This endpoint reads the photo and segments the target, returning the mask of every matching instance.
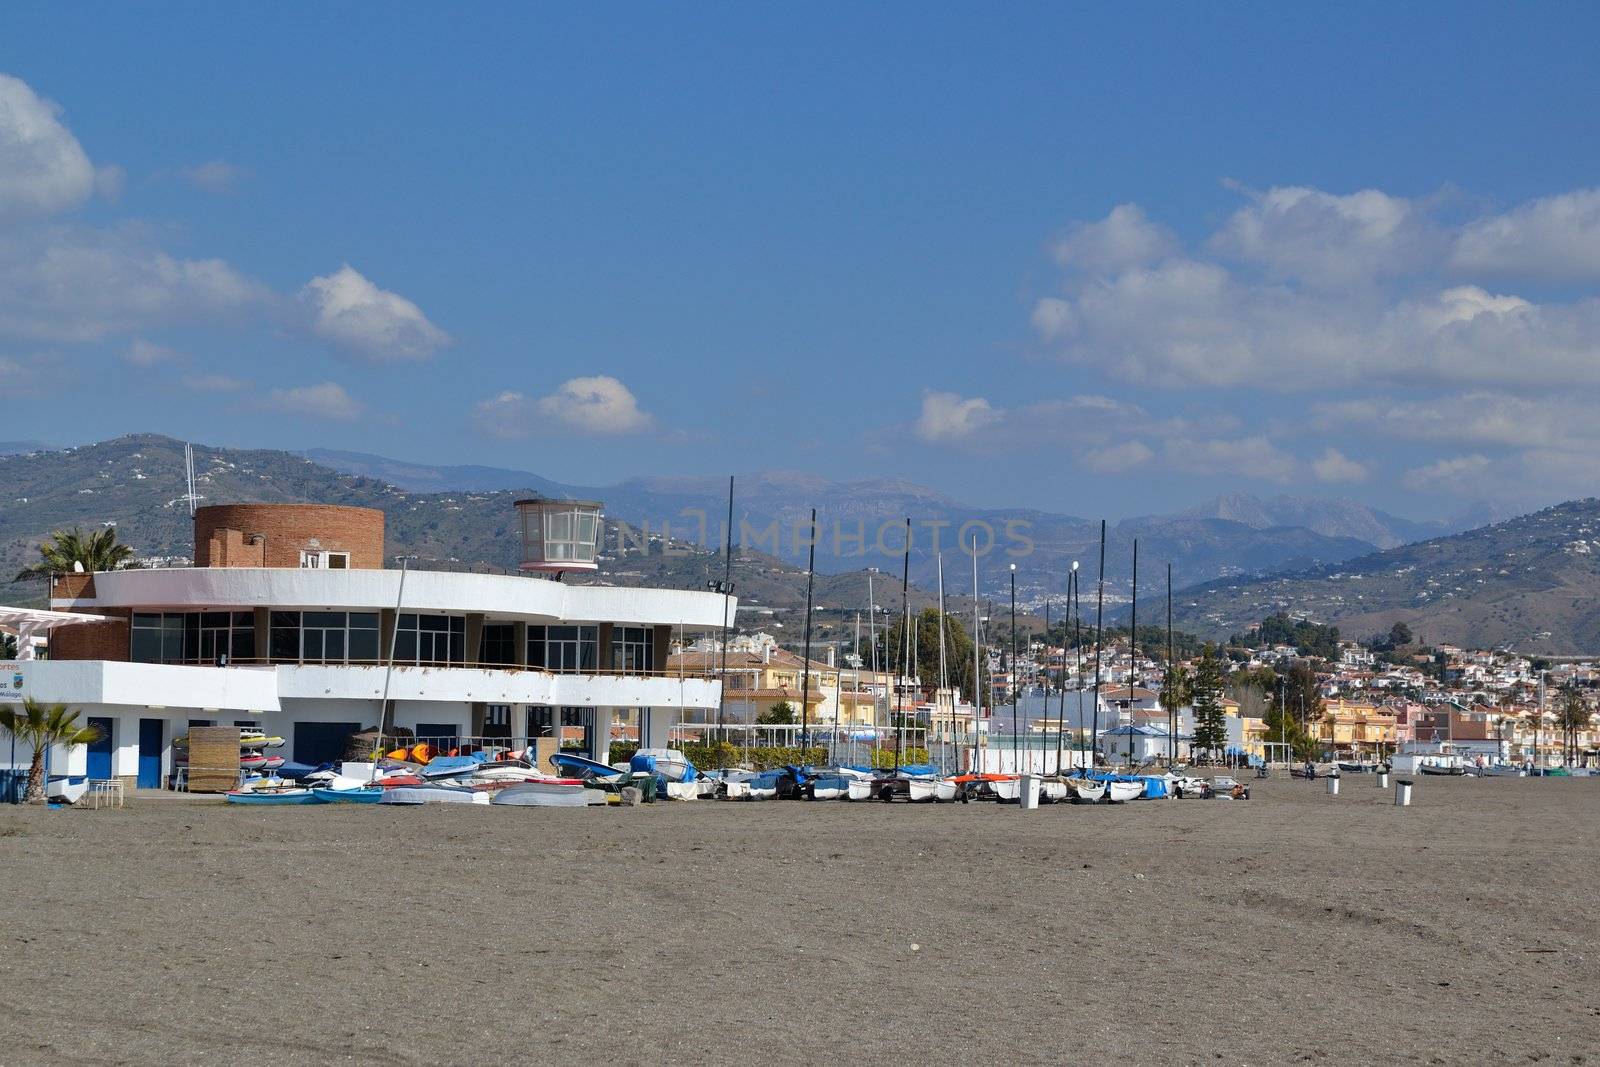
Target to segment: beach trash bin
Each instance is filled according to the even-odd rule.
[[[1038,776],[1030,774],[1020,775],[1019,784],[1019,794],[1020,808],[1024,810],[1036,809],[1039,804],[1041,781]]]
[[[1376,774],[1377,786],[1380,789],[1386,789],[1389,784],[1389,773],[1386,771],[1381,771]]]
[[[1339,795],[1340,777],[1338,774],[1332,774],[1327,777],[1327,790],[1329,795],[1335,796]]]
[[[1396,781],[1395,806],[1410,806],[1412,798],[1412,787],[1414,783],[1410,780],[1400,779]]]

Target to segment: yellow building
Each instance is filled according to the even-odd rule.
[[[1324,747],[1342,753],[1362,754],[1367,753],[1376,754],[1393,749],[1397,741],[1396,713],[1392,708],[1348,701],[1341,699],[1324,702],[1323,715],[1317,726],[1316,735]]]

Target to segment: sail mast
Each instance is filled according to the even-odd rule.
[[[1101,527],[1099,572],[1097,582],[1097,600],[1095,666],[1094,673],[1092,715],[1092,726],[1090,735],[1091,763],[1094,762],[1094,748],[1098,743],[1098,722],[1103,634],[1103,606],[1106,536],[1106,521],[1102,519]]]

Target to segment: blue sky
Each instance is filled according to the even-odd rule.
[[[593,12],[475,4],[470,16],[417,6],[77,6],[9,5],[0,86],[0,391],[9,397],[3,437],[63,442],[147,429],[217,444],[352,448],[421,461],[494,463],[571,481],[793,467],[833,477],[906,477],[971,501],[1120,516],[1171,510],[1225,490],[1352,496],[1411,516],[1437,515],[1483,498],[1528,505],[1588,494],[1600,440],[1587,415],[1600,384],[1600,141],[1593,136],[1600,12],[1590,6],[1350,5],[939,6],[620,6]]]

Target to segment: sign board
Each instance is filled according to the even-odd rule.
[[[0,662],[0,702],[21,702],[24,698],[24,675],[19,664],[15,662]]]

